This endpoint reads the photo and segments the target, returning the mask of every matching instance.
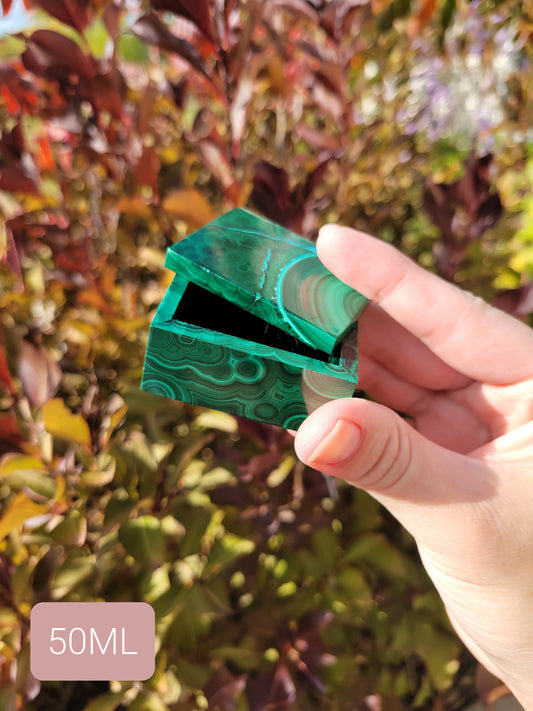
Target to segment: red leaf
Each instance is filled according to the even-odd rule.
[[[12,157],[19,159],[25,151],[25,145],[23,132],[20,124],[16,124],[11,131],[2,131],[1,141],[2,153],[5,155],[7,151]]]
[[[60,80],[67,81],[71,80],[72,75],[78,75],[81,80],[90,81],[96,75],[96,66],[94,60],[83,53],[79,46],[72,40],[59,33],[49,30],[36,30],[27,41],[27,48],[21,56],[25,67],[36,74],[43,75]]]
[[[154,45],[165,51],[176,53],[190,63],[196,70],[200,72],[210,80],[201,55],[195,47],[185,40],[175,36],[155,14],[151,13],[144,16],[137,21],[132,28],[133,33],[149,45]]]
[[[114,4],[113,3],[105,5],[103,14],[103,18],[106,29],[113,41],[116,41],[120,31],[120,18],[123,10]]]
[[[493,226],[504,211],[498,192],[491,192],[490,176],[493,159],[491,153],[477,159],[472,153],[465,163],[465,174],[458,180],[449,184],[435,184],[430,178],[426,182],[423,207],[442,232],[442,240],[433,247],[437,257],[436,265],[439,274],[449,279],[454,276],[464,257],[466,247],[470,242],[480,239],[486,230]]]
[[[10,372],[9,372],[5,358],[5,349],[0,349],[0,384],[3,385],[10,395],[13,396],[15,393],[14,387]]]
[[[81,33],[89,23],[88,4],[87,0],[33,0],[33,2],[57,19],[72,27]]]
[[[274,672],[262,674],[256,678],[249,681],[247,685],[247,694],[249,703],[250,711],[268,711],[276,709],[289,707],[294,703],[296,696],[296,691],[294,683],[290,674],[286,666],[279,663]]]
[[[209,678],[204,691],[209,703],[209,708],[218,709],[221,711],[234,711],[236,708],[236,701],[244,689],[246,684],[246,675],[233,676],[225,667],[223,667],[214,671]]]
[[[38,97],[32,85],[20,77],[19,73],[15,67],[8,64],[0,65],[0,84],[3,96],[10,113],[16,113],[21,109],[29,113],[33,112],[38,103]]]
[[[149,83],[143,92],[138,105],[137,116],[137,124],[140,135],[142,136],[146,135],[150,128],[156,99],[158,95],[158,91],[153,83]]]
[[[37,194],[38,192],[36,185],[33,181],[23,170],[18,164],[13,164],[15,165],[0,167],[0,188],[7,191],[20,192],[31,194]]]
[[[55,393],[61,380],[61,371],[56,362],[52,360],[45,347],[41,343],[36,345],[24,339],[20,344],[19,375],[24,392],[32,406],[45,404]]]
[[[160,165],[156,150],[154,146],[148,146],[144,148],[140,158],[135,169],[135,175],[138,182],[143,185],[147,185],[151,187],[155,195],[158,195],[158,185],[157,181]]]
[[[15,285],[14,290],[19,293],[23,291],[24,287],[19,255],[13,232],[11,228],[6,224],[7,249],[6,260],[11,270],[15,277]]]
[[[0,415],[0,455],[12,451],[20,451],[23,445],[24,441],[19,431],[18,425],[16,419],[7,413],[6,415]]]
[[[19,105],[18,102],[13,95],[6,86],[0,87],[0,91],[8,109],[8,113],[13,114],[17,113],[19,109]]]
[[[151,6],[157,10],[166,10],[187,18],[192,21],[209,40],[213,42],[213,35],[211,27],[211,19],[209,9],[209,0],[151,0]]]
[[[4,335],[3,330],[0,326],[0,337],[1,341],[0,346],[0,384],[3,384],[8,393],[13,396],[15,392],[14,386],[11,375],[6,362],[6,349],[4,341]]]
[[[52,170],[56,167],[50,142],[46,136],[37,137],[37,141],[39,148],[39,150],[36,156],[38,164],[41,171]]]
[[[533,313],[533,280],[517,288],[503,291],[497,294],[493,301],[494,305],[512,315],[521,318]]]
[[[279,168],[263,160],[256,163],[254,170],[253,187],[251,198],[252,202],[262,214],[278,223],[286,226],[288,222],[287,208],[289,203],[290,191],[288,174],[284,168]]]
[[[8,14],[11,8],[12,2],[12,0],[1,0],[1,4],[4,16]]]
[[[125,93],[124,79],[116,67],[106,74],[97,74],[87,86],[83,88],[82,95],[86,95],[88,99],[97,112],[102,111],[108,111],[115,118],[120,119],[122,116],[122,100]]]
[[[235,180],[233,169],[221,148],[210,140],[205,140],[199,143],[200,153],[205,164],[211,171],[214,177],[218,179],[224,189],[227,199],[234,203],[238,202],[240,195],[239,183]]]

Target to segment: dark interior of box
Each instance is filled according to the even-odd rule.
[[[312,348],[301,342],[297,338],[217,295],[191,282],[186,288],[174,315],[174,319],[199,326],[203,328],[226,334],[326,362],[330,362],[330,357],[326,352]]]

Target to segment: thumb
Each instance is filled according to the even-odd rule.
[[[354,485],[366,490],[387,507],[394,516],[414,535],[418,543],[437,552],[447,553],[456,545],[464,546],[465,529],[472,530],[471,526],[477,517],[481,521],[486,519],[483,503],[493,496],[496,486],[495,475],[482,460],[473,459],[446,449],[426,439],[394,412],[385,406],[361,399],[353,398],[328,402],[310,415],[300,427],[295,440],[296,453],[303,462],[325,473],[339,477]]]

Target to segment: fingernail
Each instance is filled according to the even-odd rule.
[[[339,465],[356,453],[359,448],[362,438],[362,432],[360,427],[354,423],[346,420],[340,419],[335,424],[328,434],[321,441],[307,458],[308,463],[315,465]]]

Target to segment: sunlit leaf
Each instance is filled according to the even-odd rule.
[[[85,542],[87,531],[87,522],[82,512],[76,510],[72,510],[65,515],[62,521],[50,531],[51,538],[58,543],[68,546],[81,546]]]
[[[195,426],[206,429],[210,429],[211,428],[232,434],[236,434],[238,430],[238,425],[236,419],[232,416],[223,412],[212,410],[204,410],[195,420]]]
[[[30,519],[48,511],[47,505],[38,504],[33,501],[25,494],[21,492],[16,495],[9,505],[0,519],[0,540],[4,539],[10,532],[20,529],[25,522]]]
[[[255,545],[252,540],[244,539],[227,532],[223,537],[216,540],[212,546],[207,564],[204,570],[205,574],[211,574],[216,575],[226,565],[240,557],[249,554],[255,549]]]
[[[267,485],[270,487],[275,487],[280,485],[286,478],[293,468],[296,462],[296,458],[292,456],[286,456],[281,462],[279,466],[270,473],[267,479]]]
[[[162,202],[162,208],[175,217],[191,222],[194,228],[198,228],[214,219],[214,215],[211,207],[203,195],[198,190],[192,189],[181,189],[172,191],[166,195]]]
[[[21,470],[37,470],[42,471],[46,468],[41,460],[27,455],[13,453],[9,453],[0,459],[0,478],[8,476]]]
[[[89,447],[91,442],[90,432],[89,427],[82,415],[72,413],[65,405],[63,399],[56,398],[47,402],[43,407],[43,421],[45,429],[51,434],[60,438]]]

